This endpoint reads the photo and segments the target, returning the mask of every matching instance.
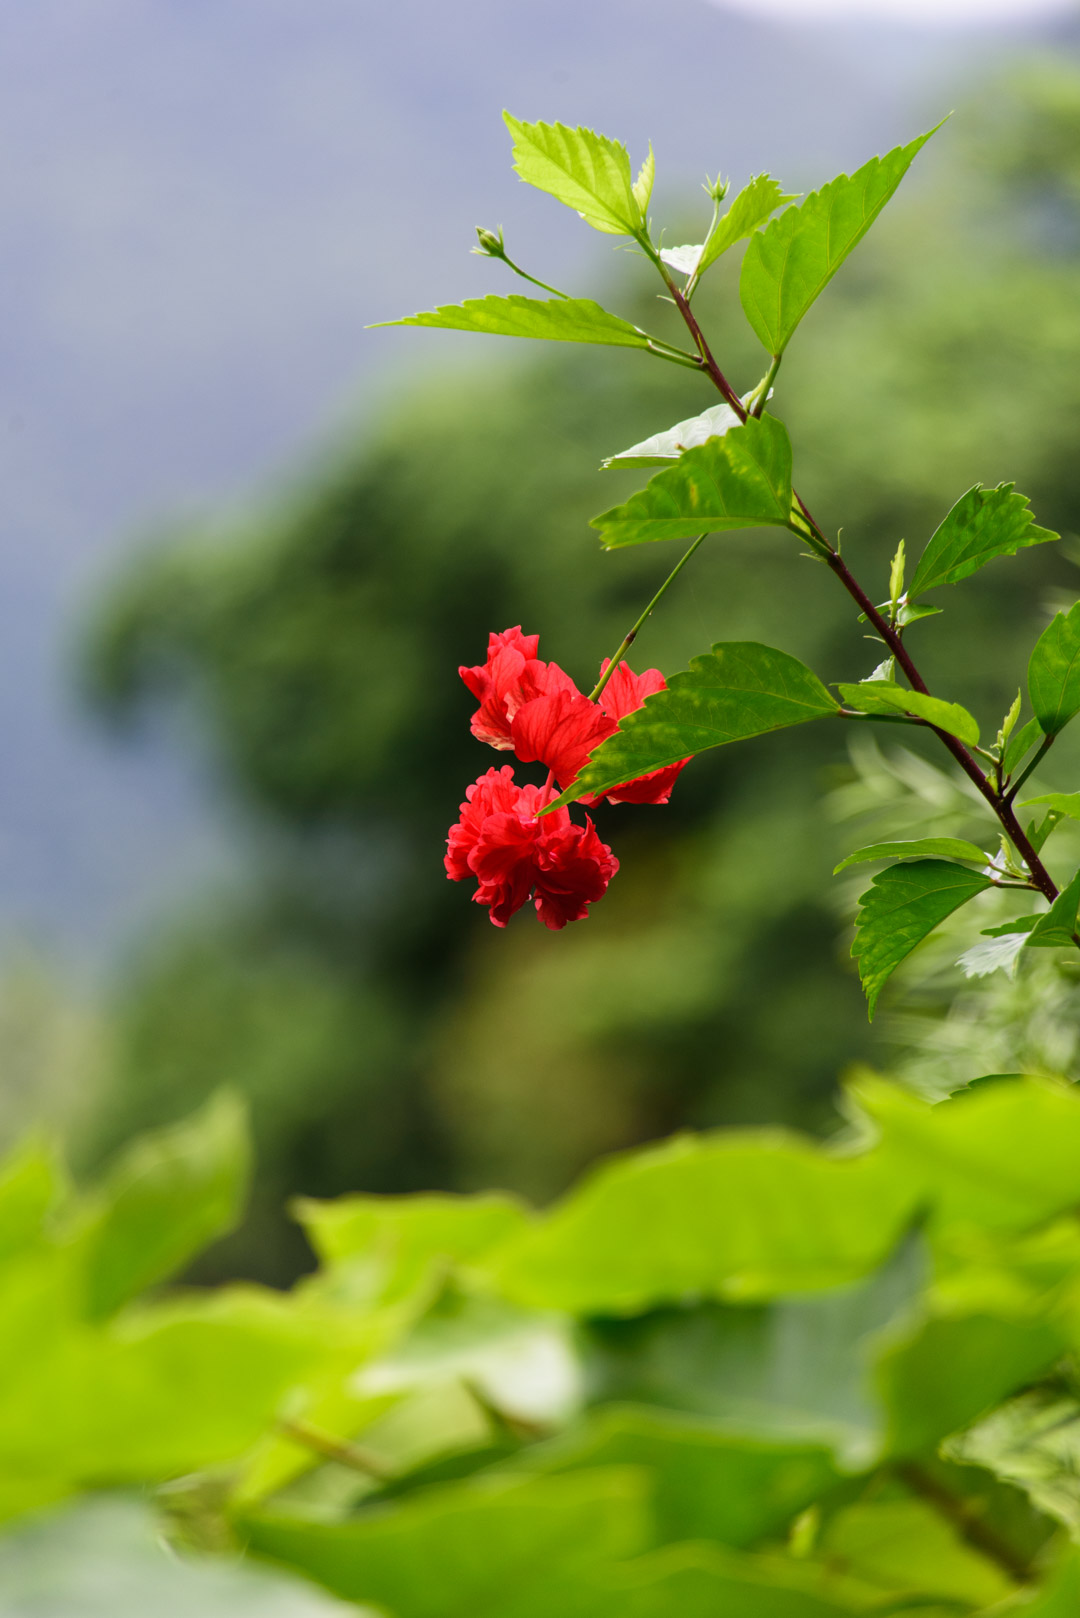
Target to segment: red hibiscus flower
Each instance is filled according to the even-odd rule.
[[[479,739],[500,750],[512,750],[511,723],[520,706],[548,690],[576,689],[569,677],[555,664],[546,664],[536,658],[539,636],[523,636],[520,625],[502,632],[490,634],[486,664],[473,667],[459,666],[459,675],[481,705],[470,721],[472,732]]]
[[[537,811],[552,800],[552,792],[531,785],[517,787],[511,766],[490,770],[467,789],[460,820],[450,829],[445,864],[450,880],[478,880],[474,901],[489,908],[491,923],[504,928],[510,917],[531,897],[543,923],[553,930],[587,916],[589,904],[601,897],[619,866],[609,847],[601,842],[590,820],[584,827],[573,824],[565,808],[537,820]]]
[[[666,689],[666,682],[660,670],[649,669],[635,676],[625,662],[620,663],[600,694],[600,707],[615,723],[643,705],[647,697]],[[687,758],[621,785],[605,795],[611,803],[664,804],[668,802],[676,779],[690,759]],[[601,666],[601,675],[607,670],[610,660],[606,658]],[[583,798],[583,802],[591,806],[597,799]]]

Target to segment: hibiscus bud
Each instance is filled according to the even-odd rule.
[[[730,180],[721,180],[719,174],[715,181],[711,181],[706,177],[704,188],[711,199],[718,203],[724,200],[730,188]]]
[[[482,227],[475,227],[479,245],[471,250],[475,253],[499,259],[505,258],[505,248],[502,227],[496,233]]]

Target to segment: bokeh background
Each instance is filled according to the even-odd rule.
[[[591,124],[658,158],[654,211],[676,241],[700,239],[705,170],[741,181],[765,168],[800,192],[954,112],[889,211],[808,319],[785,365],[777,408],[793,431],[803,492],[879,590],[898,538],[919,545],[966,486],[1014,478],[1065,541],[983,574],[919,635],[933,678],[994,731],[1048,608],[1077,593],[1080,461],[1080,13],[1067,4],[645,0],[466,0],[452,8],[424,0],[45,0],[0,15],[0,217],[6,269],[0,487],[0,1142],[44,1124],[86,1170],[139,1129],[181,1116],[224,1083],[250,1098],[261,1163],[251,1217],[200,1272],[287,1280],[307,1257],[282,1208],[288,1195],[498,1185],[549,1198],[597,1154],[685,1126],[752,1121],[829,1128],[836,1074],[857,1059],[903,1066],[942,1038],[942,1005],[868,1022],[847,954],[852,889],[829,879],[853,816],[914,790],[929,817],[953,811],[944,780],[815,727],[697,762],[668,809],[609,808],[598,818],[623,870],[590,922],[551,936],[525,911],[504,935],[441,872],[442,841],[467,783],[488,767],[455,667],[482,660],[487,631],[519,622],[584,683],[672,565],[666,546],[602,556],[586,523],[637,477],[596,471],[601,457],[713,402],[698,379],[634,353],[556,350],[369,324],[509,285],[506,270],[468,254],[474,224],[503,225],[512,254],[539,275],[655,323],[646,266],[513,177],[500,112]],[[790,648],[829,679],[863,676],[877,660],[828,577],[795,556],[781,535],[713,540],[639,639],[634,664],[674,669],[718,638],[758,638]],[[740,389],[761,371],[725,262],[700,298]],[[1016,1020],[1018,992],[977,988],[949,1060],[978,1068],[980,1034]],[[1075,990],[1064,985],[1050,1063],[1074,1061]],[[1075,761],[1063,746],[1047,785],[1072,789]]]

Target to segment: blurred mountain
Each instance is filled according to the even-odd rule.
[[[889,144],[945,109],[958,74],[1019,36],[922,34],[896,27],[797,29],[693,0],[549,0],[545,3],[342,0],[43,0],[0,14],[0,219],[6,290],[0,398],[0,726],[6,767],[0,780],[0,930],[23,929],[82,963],[163,903],[234,856],[227,819],[180,749],[147,740],[109,749],[71,702],[65,648],[84,601],[122,551],[164,521],[242,501],[327,439],[360,434],[401,371],[413,374],[451,350],[407,333],[365,332],[366,323],[490,288],[496,269],[467,255],[473,222],[503,223],[516,250],[554,279],[601,275],[610,245],[523,191],[511,172],[499,112],[593,123],[659,155],[660,195],[692,197],[702,163],[733,174],[770,167],[796,189]]]

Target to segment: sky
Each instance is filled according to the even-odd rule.
[[[961,25],[978,26],[1000,23],[1028,26],[1037,21],[1076,13],[1075,0],[717,0],[730,8],[752,15],[803,21],[850,19],[879,22],[889,20],[904,24],[937,28]]]
[[[502,224],[519,253],[555,280],[603,276],[605,243],[514,179],[500,111],[593,124],[626,140],[635,156],[656,145],[659,199],[692,194],[706,169],[740,179],[767,168],[798,191],[895,143],[951,105],[961,63],[1001,47],[983,25],[995,0],[978,0],[979,28],[958,34],[910,25],[925,0],[903,0],[908,24],[882,22],[886,2],[863,5],[874,25],[846,23],[815,24],[807,0],[500,0],[249,0],[37,0],[0,9],[0,240],[5,285],[0,377],[0,938],[26,934],[48,953],[99,967],[126,938],[233,859],[240,838],[193,753],[150,736],[121,747],[93,725],[75,697],[74,648],[91,601],[121,564],[165,526],[266,501],[329,440],[356,441],[390,387],[437,352],[435,334],[366,331],[369,322],[495,289],[498,269],[468,253],[475,223]],[[770,116],[760,117],[761,85],[770,86]],[[1017,26],[1031,27],[1034,0],[1025,2]],[[932,0],[938,16],[963,0]]]

